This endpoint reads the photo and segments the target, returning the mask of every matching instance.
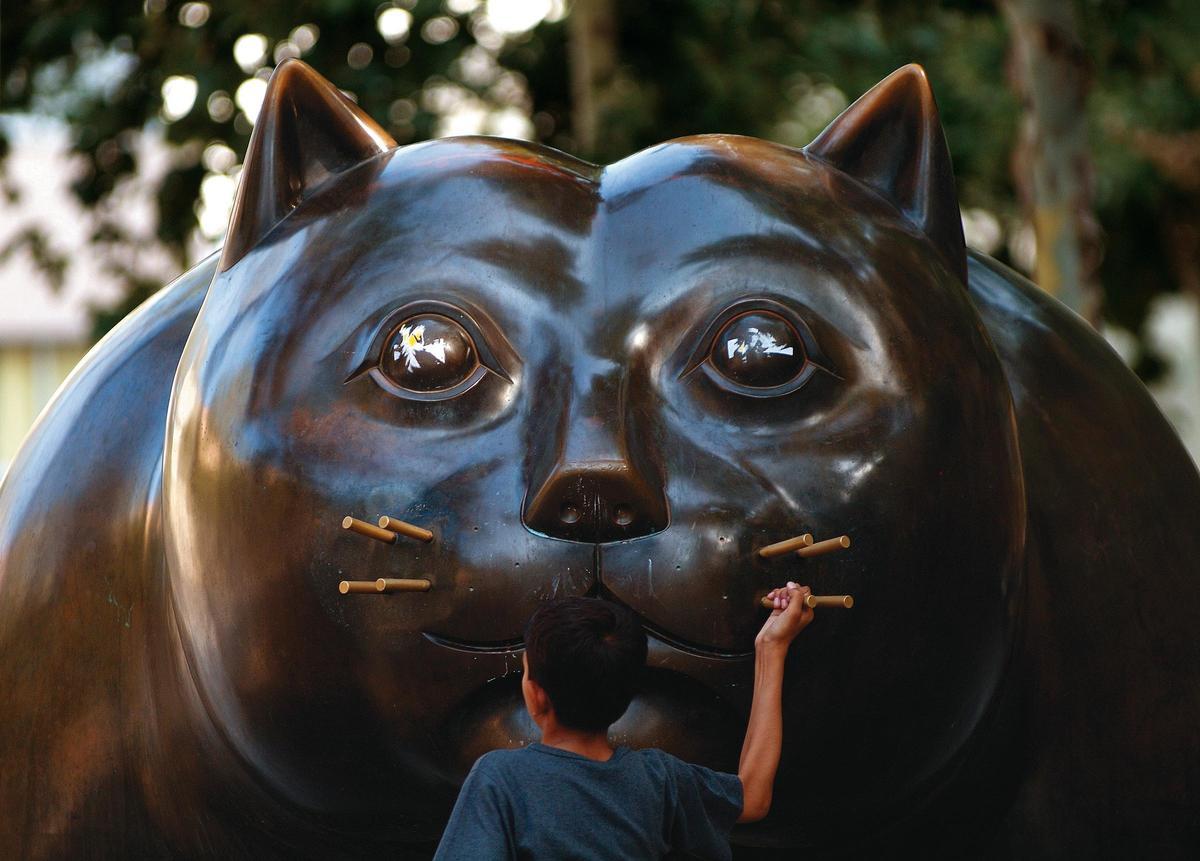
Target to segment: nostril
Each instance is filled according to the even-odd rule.
[[[570,541],[600,544],[637,539],[666,529],[669,521],[665,493],[646,482],[626,464],[601,462],[592,464],[558,466],[552,474],[530,489],[523,504],[522,522],[534,534]]]

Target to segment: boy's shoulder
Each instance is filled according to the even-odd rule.
[[[590,760],[578,754],[549,747],[538,742],[517,748],[497,749],[486,752],[477,759],[474,769],[487,774],[500,774],[530,769],[550,768],[555,769],[577,764],[596,766],[637,765],[657,771],[669,771],[685,765],[684,761],[656,748],[634,749],[619,747],[614,750],[612,759],[606,761]]]
[[[692,767],[690,763],[663,750],[656,748],[645,748],[629,751],[630,755],[636,758],[643,766],[666,773],[671,773]]]
[[[521,769],[522,765],[530,763],[529,751],[527,747],[508,749],[495,749],[482,754],[475,762],[472,771],[484,775],[500,775]]]
[[[528,745],[515,748],[495,749],[482,754],[476,761],[471,771],[481,778],[486,778],[494,780],[519,779],[532,773],[561,768],[564,764],[560,758],[546,753],[553,753],[552,749],[546,748],[538,743],[533,743]]]
[[[472,770],[478,780],[497,782],[519,781],[533,774],[573,772],[582,767],[585,772],[595,768],[606,773],[614,769],[628,773],[630,770],[648,775],[654,780],[673,781],[683,774],[700,768],[657,748],[632,749],[624,747],[615,748],[612,759],[605,761],[594,761],[573,753],[534,743],[520,748],[491,750],[479,757]]]

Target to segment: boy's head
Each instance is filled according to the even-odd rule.
[[[647,653],[646,635],[632,612],[623,607],[594,598],[571,597],[556,600],[539,608],[529,620],[525,631],[527,678],[545,691],[559,723],[568,728],[585,731],[603,731],[620,717],[628,707],[645,664]]]

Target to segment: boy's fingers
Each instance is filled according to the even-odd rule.
[[[811,618],[813,610],[804,603],[805,596],[812,594],[810,587],[800,585],[793,581],[788,581],[785,586],[772,589],[764,596],[774,611],[786,611],[794,603],[799,603],[801,608],[793,613],[803,618]]]

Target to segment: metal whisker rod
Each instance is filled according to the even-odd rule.
[[[388,544],[396,543],[398,534],[350,516],[345,516],[342,521],[342,528]]]
[[[339,592],[344,595],[347,594],[374,594],[378,592],[377,585],[377,581],[341,581],[339,584]]]
[[[435,535],[430,531],[421,527],[385,515],[379,518],[378,523],[380,528],[424,542],[431,542]]]
[[[432,583],[427,579],[409,579],[379,578],[372,581],[341,581],[338,586],[340,594],[374,594],[404,592],[428,592],[432,587]]]
[[[411,579],[379,578],[376,582],[376,586],[379,591],[387,593],[402,592],[428,592],[433,586],[429,579]]]
[[[821,541],[811,545],[799,548],[795,551],[797,555],[806,558],[850,548],[851,541],[848,535],[842,535],[837,537]]]
[[[772,558],[778,556],[813,545],[813,538],[811,534],[807,533],[763,547],[758,550],[758,555],[763,558]]]
[[[804,597],[804,604],[810,608],[841,608],[848,609],[853,607],[854,603],[853,595],[810,595]],[[760,599],[760,604],[765,608],[770,609],[774,608],[773,600],[765,596]]]

